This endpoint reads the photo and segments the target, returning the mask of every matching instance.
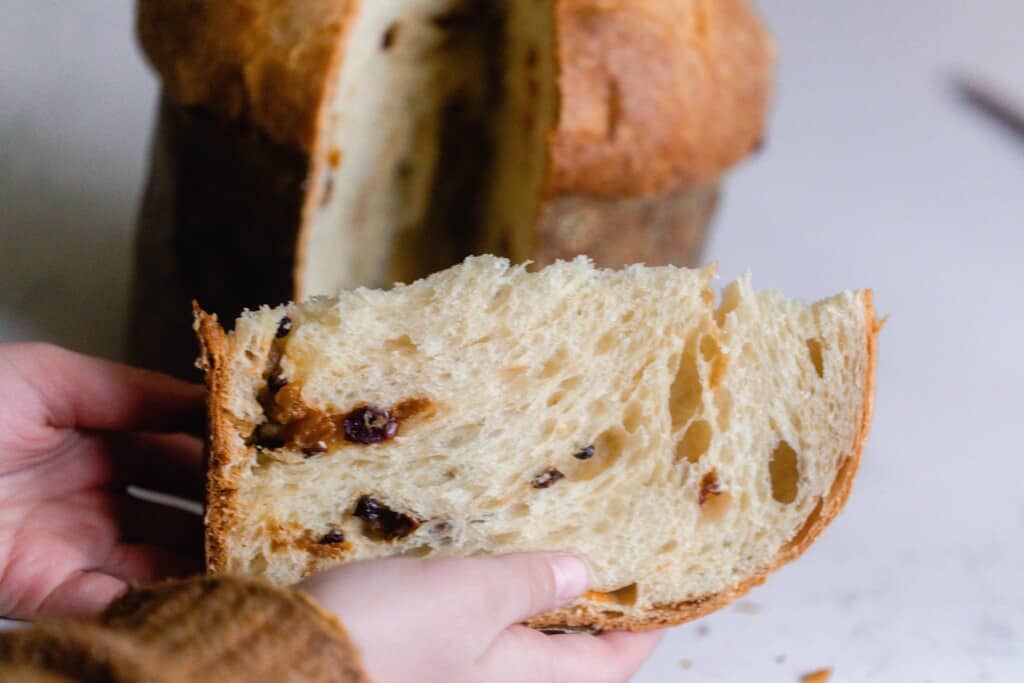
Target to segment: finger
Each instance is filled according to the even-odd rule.
[[[127,588],[126,583],[122,580],[101,572],[81,570],[71,574],[44,597],[35,609],[28,613],[34,618],[88,618],[100,612],[114,599],[122,594]]]
[[[144,500],[126,494],[118,497],[116,504],[116,512],[121,533],[121,539],[124,543],[133,544],[139,543],[166,549],[180,555],[198,560],[202,559],[204,531],[202,516],[176,508]]]
[[[202,500],[204,483],[202,457],[202,443],[198,438],[183,434],[109,434],[106,439],[113,461],[114,485],[126,487],[132,485],[192,500]]]
[[[337,613],[368,615],[366,629],[372,632],[373,620],[386,621],[391,618],[401,618],[407,622],[427,624],[450,621],[462,624],[461,634],[486,648],[495,636],[510,625],[557,607],[573,599],[585,590],[589,582],[589,572],[584,562],[578,558],[560,553],[533,553],[490,558],[452,558],[425,560],[397,558],[358,563],[312,577],[303,582],[304,588]],[[392,595],[401,606],[402,614],[390,615],[380,607],[377,597],[382,594]],[[345,588],[358,585],[358,591]]]
[[[123,543],[115,546],[98,570],[124,582],[135,584],[146,584],[166,578],[189,576],[201,572],[203,568],[201,559],[180,554],[162,547],[142,544],[131,544]]]
[[[445,577],[447,589],[456,603],[462,605],[471,619],[475,617],[478,627],[491,629],[494,634],[513,624],[564,605],[584,592],[590,583],[589,571],[583,559],[563,553],[523,553],[491,558],[460,560],[450,568],[439,565],[432,570]]]
[[[48,344],[31,343],[14,345],[8,352],[11,364],[39,399],[46,423],[53,427],[122,431],[181,432],[200,434],[203,429],[203,400],[205,392],[202,387],[163,375],[79,354]]]
[[[594,636],[583,634],[567,634],[548,636],[521,626],[513,626],[506,630],[496,641],[482,661],[485,671],[491,675],[486,680],[522,680],[571,682],[596,681],[621,682],[629,680],[653,652],[662,638],[663,632],[628,633],[620,632]]]

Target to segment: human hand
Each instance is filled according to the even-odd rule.
[[[356,563],[310,577],[299,586],[343,620],[344,626],[360,650],[366,670],[373,680],[385,683],[411,680],[429,682],[494,681],[579,683],[627,681],[660,642],[659,632],[547,635],[519,625],[523,620],[565,604],[583,592],[589,583],[589,573],[583,561],[565,554],[539,553],[480,559],[456,558],[434,559],[394,558]]]
[[[88,616],[100,610],[128,584],[201,571],[202,519],[194,514],[133,498],[125,492],[129,484],[190,499],[201,499],[201,441],[184,433],[202,430],[203,388],[163,376],[83,356],[47,344],[0,344],[0,615],[16,618]]]

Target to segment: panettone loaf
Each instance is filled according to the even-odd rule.
[[[596,579],[594,590],[563,610],[536,618],[531,625],[639,629],[684,621],[722,607],[807,548],[846,502],[864,445],[871,413],[877,328],[869,291],[847,292],[810,306],[753,289],[747,277],[727,286],[716,309],[711,270],[632,266],[620,271],[595,269],[584,257],[531,272],[488,255],[390,291],[361,289],[328,298],[246,312],[227,335],[212,316],[197,311],[196,322],[210,389],[211,452],[207,504],[207,552],[210,571],[257,574],[284,585],[335,564],[385,556],[478,555],[537,550],[564,550],[587,557]]]
[[[138,29],[143,48],[162,79],[164,95],[153,152],[152,172],[139,226],[135,322],[132,326],[136,361],[166,369],[180,369],[181,359],[170,360],[192,297],[231,320],[245,307],[336,292],[340,289],[411,281],[478,253],[495,253],[542,264],[586,252],[602,265],[617,266],[632,262],[696,264],[722,172],[761,144],[774,47],[746,0],[494,0],[229,0],[138,0]]]

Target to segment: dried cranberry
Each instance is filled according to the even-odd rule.
[[[377,520],[385,508],[375,499],[369,496],[362,496],[357,502],[356,508],[353,514],[357,517],[369,521]]]
[[[358,501],[354,512],[354,516],[364,520],[366,530],[370,536],[384,540],[392,540],[406,536],[417,529],[420,523],[409,516],[395,512],[370,496],[362,496]]]
[[[332,529],[320,539],[319,543],[324,544],[336,544],[344,542],[345,537],[342,531],[336,529]]]
[[[552,468],[542,472],[534,477],[531,481],[531,485],[533,488],[540,489],[548,488],[566,476],[557,469]]]
[[[349,441],[364,444],[370,444],[392,439],[398,432],[398,421],[390,415],[388,411],[370,406],[366,406],[350,412],[344,419],[344,430],[345,438]]]
[[[595,447],[591,445],[574,454],[574,458],[581,460],[587,460],[593,457],[595,453]]]
[[[717,495],[723,492],[724,489],[715,471],[711,471],[702,478],[700,490],[698,496],[698,501],[699,505],[705,504],[711,495]]]
[[[279,323],[276,333],[276,338],[282,338],[288,335],[292,331],[293,325],[291,318],[287,316],[284,316]]]

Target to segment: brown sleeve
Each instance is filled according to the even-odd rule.
[[[75,681],[148,682],[225,682],[258,680],[363,683],[370,680],[361,667],[359,655],[339,621],[297,590],[276,588],[260,581],[220,576],[169,582],[132,591],[116,601],[95,621],[38,624],[28,629],[0,634],[0,680],[30,683]]]

